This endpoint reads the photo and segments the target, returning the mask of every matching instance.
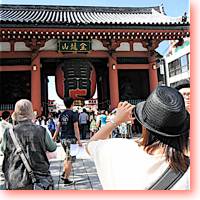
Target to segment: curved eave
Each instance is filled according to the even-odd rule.
[[[189,22],[185,23],[181,22],[175,23],[102,23],[104,22],[98,23],[72,23],[60,23],[56,22],[56,23],[51,22],[47,23],[43,23],[35,21],[31,23],[26,23],[23,21],[21,21],[20,20],[15,22],[11,21],[0,21],[1,25],[1,28],[7,28],[11,27],[11,28],[15,27],[22,28],[47,28],[72,28],[79,29],[77,28],[91,29],[89,28],[98,29],[112,29],[116,28],[127,29],[153,29],[153,30],[157,29],[162,30],[160,29],[167,30],[180,29],[184,29],[189,30],[190,26]]]

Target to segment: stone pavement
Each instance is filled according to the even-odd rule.
[[[61,143],[58,143],[56,153],[54,153],[54,156],[51,155],[53,158],[50,159],[50,170],[53,177],[54,182],[55,186],[55,190],[102,190],[102,187],[99,180],[94,163],[93,161],[85,151],[84,147],[79,147],[77,151],[76,148],[73,152],[74,155],[76,155],[76,160],[73,162],[72,167],[72,171],[70,176],[70,180],[73,180],[75,183],[72,185],[66,186],[60,178],[62,174],[63,170],[63,162],[65,155],[65,154],[60,144]],[[4,180],[3,182],[3,178],[1,175],[0,180],[0,189],[1,191]],[[1,168],[3,157],[4,156],[0,156],[0,175],[1,173]],[[85,141],[83,141],[83,145]]]
[[[85,147],[80,147],[79,146],[78,151],[74,150],[72,155],[76,155],[76,159],[72,164],[72,171],[70,176],[69,179],[74,181],[75,183],[72,185],[68,186],[63,184],[63,182],[60,178],[60,177],[62,173],[63,166],[63,162],[65,155],[65,154],[60,144],[58,144],[57,151],[56,159],[51,159],[50,161],[51,165],[50,169],[54,180],[56,190],[102,190],[102,187],[99,180],[96,170],[96,168],[93,161],[85,151]],[[84,141],[83,144],[84,146]]]

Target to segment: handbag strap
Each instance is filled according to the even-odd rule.
[[[190,160],[188,156],[186,161],[187,167],[185,171],[179,171],[177,172],[175,171],[169,166],[157,181],[151,185],[148,189],[149,190],[169,190],[177,183],[187,170],[190,164]]]
[[[10,135],[15,146],[18,154],[19,154],[28,172],[31,178],[33,184],[34,183],[36,182],[36,178],[35,177],[32,169],[31,168],[27,158],[24,153],[23,150],[20,145],[19,140],[18,142],[12,128],[9,129]]]

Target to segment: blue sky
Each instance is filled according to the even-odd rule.
[[[0,0],[2,4],[15,4],[36,5],[57,5],[84,6],[98,6],[129,7],[134,7],[157,6],[162,4],[163,3],[165,11],[167,15],[176,17],[181,16],[182,16],[186,11],[189,16],[189,8],[190,10],[189,0],[50,0],[52,1],[46,0]],[[54,77],[49,77],[49,85],[48,87],[50,92],[49,93],[49,99],[56,99],[57,102],[61,103],[62,101],[58,98],[55,89]],[[161,54],[165,54],[168,47],[168,43],[166,42],[162,42],[156,50]]]

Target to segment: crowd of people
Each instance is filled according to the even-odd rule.
[[[79,107],[75,109],[74,110],[74,106],[72,109],[77,115],[78,125],[80,133],[80,138],[81,140],[90,139],[97,131],[108,123],[111,118],[115,115],[116,111],[116,110],[109,112],[106,110],[102,110],[100,111],[98,110],[85,107]],[[120,125],[114,130],[113,131],[111,137],[118,137],[133,138],[134,136],[138,136],[141,132],[141,126],[135,119],[134,123],[130,122],[124,123]],[[49,113],[48,116],[43,115],[41,116],[37,116],[35,120],[35,123],[42,126],[47,127],[53,137],[54,134],[58,125],[59,115],[60,117],[61,112],[57,112],[59,113]],[[58,138],[60,138],[61,131],[60,133],[59,131]]]
[[[4,157],[3,165],[2,169],[5,177],[5,189],[33,189],[33,183],[26,169],[18,151],[14,145],[10,133],[13,130],[32,169],[35,179],[43,185],[44,189],[53,189],[53,182],[49,168],[50,164],[46,153],[55,151],[57,146],[55,142],[60,142],[66,154],[64,162],[62,178],[66,185],[74,184],[69,178],[72,167],[72,162],[73,158],[70,154],[70,144],[77,144],[82,147],[82,140],[90,139],[86,147],[86,151],[94,160],[103,189],[136,190],[146,190],[163,175],[168,167],[176,173],[181,172],[177,182],[173,182],[168,189],[177,189],[184,190],[189,189],[189,152],[188,148],[189,142],[190,118],[190,102],[189,98],[190,94],[188,82],[187,84],[178,85],[176,89],[165,86],[158,86],[150,95],[146,101],[133,105],[127,102],[120,102],[117,108],[109,112],[104,110],[100,111],[84,108],[74,111],[74,101],[71,97],[64,98],[64,103],[66,108],[63,112],[55,113],[49,113],[48,117],[42,116],[35,116],[31,102],[25,99],[20,100],[16,103],[14,111],[11,116],[8,111],[3,111],[0,127],[0,141],[1,153]],[[130,138],[135,140],[127,140]],[[123,170],[123,174],[119,172]]]

